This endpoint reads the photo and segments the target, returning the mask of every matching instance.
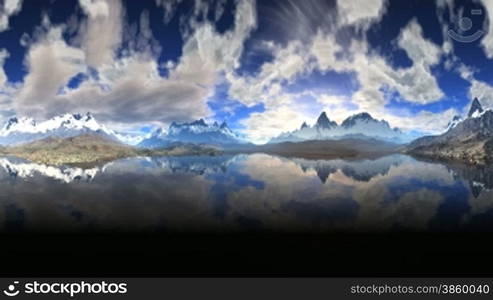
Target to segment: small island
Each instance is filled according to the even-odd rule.
[[[209,146],[180,143],[171,144],[165,148],[153,149],[140,148],[129,146],[105,136],[96,134],[83,134],[81,135],[65,138],[55,137],[51,137],[18,146],[4,147],[0,149],[0,154],[6,155],[10,155],[40,163],[58,166],[59,165],[82,165],[102,163],[122,158],[141,156],[172,156],[195,155],[219,155],[222,153],[219,149]]]

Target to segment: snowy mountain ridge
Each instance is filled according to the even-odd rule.
[[[14,117],[10,118],[0,130],[0,145],[14,145],[26,143],[45,138],[49,136],[66,137],[74,136],[86,133],[96,133],[101,134],[128,144],[137,143],[141,140],[135,140],[135,138],[118,133],[97,122],[95,118],[89,113],[83,114],[72,114],[66,113],[41,122],[36,122],[33,118],[25,117],[18,118]]]
[[[0,136],[4,137],[14,133],[45,133],[56,130],[63,127],[63,128],[76,130],[87,129],[94,131],[100,130],[110,135],[114,134],[114,132],[99,124],[89,112],[85,115],[77,114],[67,114],[59,115],[45,121],[37,123],[33,118],[25,117],[20,118],[14,117],[8,120],[0,132]]]
[[[473,102],[471,104],[470,108],[468,112],[467,117],[463,118],[461,116],[457,115],[450,121],[445,131],[444,130],[445,133],[454,128],[461,123],[468,119],[477,119],[482,117],[488,112],[492,110],[490,109],[484,109],[480,102],[477,98],[474,98]]]
[[[326,113],[322,112],[317,121],[313,126],[308,126],[305,121],[300,128],[292,132],[283,133],[270,141],[270,143],[291,142],[296,142],[310,140],[315,140],[338,139],[349,137],[354,138],[369,138],[382,140],[390,142],[401,143],[405,143],[417,137],[412,134],[403,132],[397,128],[392,128],[387,121],[374,119],[371,115],[365,112],[356,114],[345,119],[340,125],[328,118]]]
[[[173,122],[169,127],[168,131],[166,132],[161,128],[159,128],[152,133],[150,137],[142,141],[138,146],[152,148],[163,147],[173,142],[199,143],[216,144],[220,145],[229,144],[242,144],[247,142],[245,141],[229,128],[226,122],[219,124],[215,121],[212,125],[207,123],[202,119],[187,123],[179,123]]]

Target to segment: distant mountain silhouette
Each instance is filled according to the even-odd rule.
[[[415,134],[404,133],[396,128],[391,128],[388,122],[384,120],[376,120],[369,114],[365,112],[356,114],[347,118],[339,125],[335,122],[330,120],[326,112],[322,112],[313,126],[309,126],[305,121],[299,129],[292,132],[284,133],[275,138],[271,139],[270,143],[297,142],[311,140],[330,140],[347,138],[364,139],[375,139],[397,143],[406,143],[417,137]]]
[[[238,135],[231,130],[224,121],[220,126],[216,121],[212,124],[208,124],[202,119],[189,123],[183,123],[179,124],[174,122],[170,125],[168,131],[165,133],[163,129],[158,129],[148,138],[139,143],[139,147],[154,148],[166,147],[170,143],[177,141],[181,142],[203,144],[215,144],[219,145],[230,144],[240,144],[245,143]]]

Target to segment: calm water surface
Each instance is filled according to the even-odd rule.
[[[416,231],[493,231],[493,167],[480,168],[421,161],[402,155],[393,155],[371,160],[321,160],[291,159],[261,154],[253,155],[138,158],[124,159],[89,169],[46,166],[11,157],[0,157],[0,231],[5,232],[215,232],[266,231],[283,232]]]

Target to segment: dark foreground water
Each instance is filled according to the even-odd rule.
[[[0,231],[5,232],[161,232],[171,233],[194,232],[308,232],[312,233],[335,232],[422,232],[493,231],[493,169],[420,161],[405,155],[393,155],[371,160],[313,160],[284,158],[262,154],[253,155],[138,158],[125,159],[88,169],[68,167],[60,168],[42,165],[10,157],[0,157]]]

